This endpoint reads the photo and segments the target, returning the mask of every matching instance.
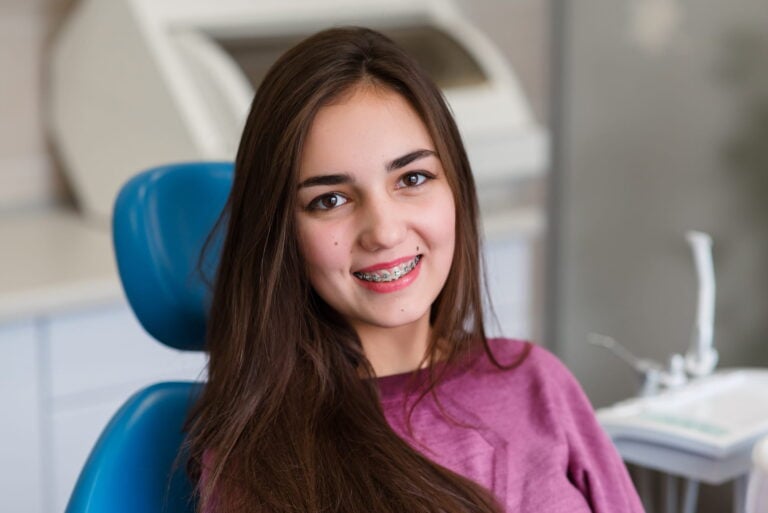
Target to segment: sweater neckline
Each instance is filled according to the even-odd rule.
[[[460,376],[476,364],[479,358],[485,352],[481,344],[477,344],[473,349],[457,358],[456,362],[450,366],[446,360],[441,360],[429,366],[411,371],[374,378],[379,391],[381,402],[392,402],[405,399],[423,391],[429,382],[430,372],[437,377],[442,377],[436,386],[440,386]]]

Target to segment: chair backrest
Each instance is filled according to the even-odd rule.
[[[198,269],[198,262],[203,245],[226,203],[231,187],[234,166],[227,162],[196,162],[162,166],[140,173],[123,186],[116,201],[113,219],[114,245],[120,277],[129,302],[140,322],[147,332],[160,342],[179,349],[199,350],[204,348],[206,314],[209,304],[209,289]],[[221,237],[215,239],[201,269],[209,281],[214,277]]]
[[[117,198],[113,218],[114,242],[119,274],[130,305],[143,327],[160,342],[179,349],[199,350],[204,348],[205,328],[210,290],[197,268],[201,249],[224,207],[231,188],[233,167],[230,162],[176,164],[154,168],[139,174],[124,185]],[[177,458],[184,439],[183,427],[188,411],[202,385],[189,383],[160,383],[143,389],[130,398],[115,415],[100,436],[81,473],[67,507],[66,513],[190,513],[196,509],[191,497],[192,486],[185,473],[186,457]],[[220,239],[214,238],[211,250],[202,264],[202,272],[209,280],[213,279],[217,263]]]
[[[65,513],[191,513],[195,511],[192,492],[193,486],[187,477],[185,469],[186,459],[177,457],[184,438],[182,427],[189,407],[193,402],[202,385],[193,383],[159,383],[139,391],[130,398],[112,418],[93,449],[79,477]]]

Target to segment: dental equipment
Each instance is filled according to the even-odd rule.
[[[638,358],[611,337],[594,333],[588,334],[588,340],[591,344],[609,349],[614,354],[633,368],[641,378],[640,397],[648,397],[658,393],[662,387],[671,389],[680,387],[688,381],[688,377],[699,378],[711,374],[718,362],[718,352],[713,346],[715,299],[715,282],[712,252],[712,239],[708,234],[698,231],[688,231],[685,236],[692,250],[696,270],[698,286],[697,313],[696,320],[692,329],[690,346],[685,355],[674,353],[670,356],[667,367],[653,360]]]
[[[624,460],[642,467],[661,471],[669,476],[679,476],[685,480],[686,490],[680,511],[691,513],[695,512],[699,483],[718,485],[734,480],[732,512],[743,513],[748,474],[752,465],[752,450],[757,441],[768,434],[768,369],[727,369],[690,381],[686,385],[670,390],[664,390],[654,396],[633,398],[599,410],[597,414],[599,422],[606,431]],[[678,498],[673,488],[667,490],[669,504],[678,504]]]
[[[614,339],[608,336],[595,333],[589,333],[588,338],[589,343],[608,349],[615,355],[634,369],[642,381],[638,396],[645,397],[656,395],[662,387],[672,389],[683,385],[688,381],[685,372],[685,365],[683,356],[679,354],[673,354],[666,369],[660,363],[650,359],[638,358]]]
[[[685,356],[685,369],[692,377],[701,377],[712,373],[717,364],[719,357],[718,352],[713,346],[713,334],[715,303],[715,281],[712,254],[712,239],[708,234],[697,231],[688,231],[686,236],[693,253],[699,286],[698,294],[697,317],[692,330],[690,346]]]
[[[685,355],[673,354],[666,369],[659,363],[652,360],[638,358],[613,339],[604,335],[590,334],[589,343],[607,348],[635,369],[644,380],[639,396],[598,411],[598,418],[625,461],[667,473],[666,504],[676,507],[678,499],[673,476],[683,477],[686,488],[680,511],[691,513],[696,509],[699,483],[718,485],[734,480],[733,511],[743,513],[746,494],[747,476],[750,469],[752,448],[768,432],[768,369],[729,369],[713,372],[718,362],[718,353],[713,346],[715,299],[715,284],[711,236],[697,231],[688,231],[686,238],[693,252],[698,284],[698,297],[696,318],[692,331],[690,345]]]

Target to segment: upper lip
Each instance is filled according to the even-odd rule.
[[[352,272],[364,273],[368,273],[373,272],[384,269],[389,269],[403,263],[413,260],[417,255],[416,254],[387,262],[377,263],[368,267],[359,269]]]

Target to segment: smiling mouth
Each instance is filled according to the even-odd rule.
[[[390,268],[371,272],[353,272],[354,276],[364,281],[382,283],[397,281],[412,272],[420,260],[423,255],[417,255],[411,260]]]

